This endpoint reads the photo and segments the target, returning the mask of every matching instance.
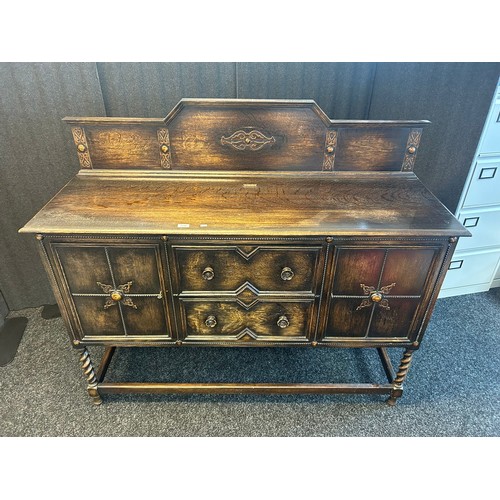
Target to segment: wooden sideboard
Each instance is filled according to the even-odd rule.
[[[102,394],[133,392],[199,392],[373,393],[387,394],[392,405],[400,395],[414,350],[418,349],[459,237],[470,234],[412,172],[425,121],[331,121],[312,100],[263,100],[182,99],[165,119],[111,118],[64,118],[70,126],[81,168],[78,174],[19,231],[34,235],[74,348],[78,349],[90,396],[99,405]],[[107,381],[106,372],[117,346],[202,346],[254,347],[269,346],[376,348],[387,376],[387,383],[345,384],[139,383]],[[99,367],[94,370],[87,347],[95,345],[108,346]],[[403,348],[402,361],[397,369],[392,366],[386,348]]]

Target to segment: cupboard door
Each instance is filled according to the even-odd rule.
[[[163,282],[160,249],[159,244],[126,244],[114,243],[104,244],[89,242],[74,243],[70,242],[53,242],[51,246],[64,282],[63,287],[75,313],[76,330],[80,332],[81,338],[94,340],[116,338],[129,339],[134,336],[163,337],[170,338],[166,312],[165,293]]]
[[[426,305],[430,298],[430,290],[434,285],[442,255],[442,246],[418,245],[420,246],[352,247],[337,247],[332,281],[326,331],[323,340],[350,340],[364,341],[387,339],[412,340],[416,335]]]

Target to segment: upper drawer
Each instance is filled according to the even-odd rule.
[[[466,249],[500,246],[500,209],[489,210],[465,210],[460,213],[459,220],[472,234],[472,238],[461,238],[457,246],[457,251],[461,251]]]
[[[480,154],[491,153],[500,153],[500,87],[497,88],[498,93],[496,97],[496,101],[490,113],[490,117],[484,131],[480,146]]]
[[[462,207],[471,207],[496,204],[500,204],[500,157],[494,158],[479,158],[475,166],[474,172]]]
[[[286,246],[254,245],[181,246],[173,245],[172,247],[176,263],[179,292],[196,291],[201,292],[210,291],[233,292],[248,283],[259,292],[304,292],[315,293],[321,283],[322,266],[320,262],[322,246]]]

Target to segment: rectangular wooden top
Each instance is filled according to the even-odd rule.
[[[96,171],[77,175],[19,231],[24,233],[118,235],[216,235],[269,236],[273,235],[306,236],[465,236],[471,235],[421,182],[413,173],[351,173],[345,172],[286,174],[209,174],[150,174]]]

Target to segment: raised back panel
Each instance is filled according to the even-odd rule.
[[[206,106],[186,105],[169,124],[173,168],[219,170],[320,170],[323,160],[326,125],[313,109],[314,104],[295,106],[263,106],[256,103],[244,106]]]
[[[209,171],[408,171],[413,169],[424,121],[331,121],[313,100],[237,100],[215,99],[183,99],[165,119],[111,118],[64,118],[72,127],[73,136],[82,169],[121,169]]]

